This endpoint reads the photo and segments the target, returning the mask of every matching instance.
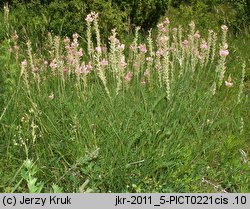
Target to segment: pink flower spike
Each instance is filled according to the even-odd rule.
[[[231,80],[231,76],[230,74],[227,81],[225,81],[225,85],[228,87],[232,87],[233,85],[232,78]]]
[[[153,61],[153,58],[152,57],[148,57],[147,56],[146,61],[151,62]]]
[[[199,39],[200,37],[199,31],[198,33],[197,31],[194,35],[195,40],[196,39]]]
[[[170,20],[167,18],[166,18],[163,23],[167,25],[170,24]]]
[[[50,63],[50,67],[53,69],[57,68],[57,65],[55,60],[54,60]]]
[[[27,66],[27,62],[26,59],[21,62],[22,66],[26,67]]]
[[[45,65],[48,65],[48,61],[46,59],[44,62]]]
[[[63,70],[64,73],[66,73],[70,70],[66,67],[64,67]]]
[[[133,51],[135,51],[135,47],[132,43],[130,46],[130,50]]]
[[[225,25],[222,25],[221,28],[223,31],[227,31],[228,29],[229,28]]]
[[[219,52],[219,54],[221,57],[225,57],[229,55],[229,51],[228,50],[224,50],[222,48]]]
[[[18,37],[16,30],[15,29],[13,36],[13,40],[16,41],[17,41]]]
[[[81,57],[83,56],[83,49],[81,47],[78,52],[78,56]]]
[[[208,47],[206,42],[203,42],[200,46],[201,49],[207,49]]]
[[[93,22],[94,18],[93,19],[92,14],[88,14],[86,18],[85,19],[86,21],[90,23]]]
[[[86,66],[89,71],[91,71],[93,68],[91,62],[89,62],[87,66]]]
[[[189,43],[188,40],[184,40],[182,43],[184,48],[187,48]]]
[[[138,47],[140,51],[141,52],[145,54],[147,51],[147,49],[145,45],[142,44],[138,46]]]
[[[150,72],[148,70],[144,72],[144,76],[147,78],[151,77],[150,76]]]
[[[103,52],[102,51],[102,48],[100,47],[96,47],[95,50],[99,53]]]
[[[54,98],[54,93],[53,92],[47,97],[51,100],[55,99]]]
[[[198,58],[200,60],[202,60],[203,57],[201,53],[199,53]]]
[[[131,71],[128,71],[128,72],[124,78],[128,83],[132,78],[132,74],[133,75]]]
[[[121,59],[119,64],[121,68],[125,68],[127,65],[126,60],[125,62],[125,58],[124,55]]]
[[[123,44],[119,44],[117,48],[122,50],[122,52],[125,48],[125,45]]]
[[[108,65],[108,61],[104,59],[100,62],[101,67],[102,66],[107,66]]]
[[[69,44],[70,42],[70,40],[67,36],[64,40],[65,45],[66,44]]]
[[[233,86],[233,82],[229,81],[225,81],[225,85],[228,87],[232,87]]]
[[[163,49],[159,49],[156,53],[157,56],[163,56],[164,54],[164,50]]]
[[[79,35],[76,33],[73,34],[73,39],[78,39]]]

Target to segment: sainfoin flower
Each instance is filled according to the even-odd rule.
[[[102,52],[102,48],[101,47],[97,47],[95,48],[98,53],[101,53]]]
[[[54,60],[50,63],[50,67],[53,69],[55,69],[57,66],[57,64],[55,60]]]
[[[153,58],[152,57],[148,57],[147,56],[146,61],[151,62],[153,61]]]
[[[201,49],[207,49],[208,47],[206,42],[203,42],[200,46]]]
[[[232,87],[233,86],[233,82],[232,81],[231,76],[229,76],[227,81],[225,81],[225,85],[228,87]]]
[[[170,20],[167,18],[166,18],[163,23],[167,25],[168,24],[170,24]]]
[[[64,38],[64,42],[65,44],[69,44],[70,42],[70,41],[69,37],[65,37],[67,38]]]
[[[119,49],[123,51],[125,49],[125,45],[124,44],[120,44],[116,47]]]
[[[145,45],[143,44],[139,45],[138,47],[140,51],[140,52],[145,53],[147,52],[147,49]]]
[[[227,31],[228,29],[229,28],[225,25],[222,25],[221,28],[223,31]]]
[[[125,68],[127,65],[126,60],[125,62],[125,57],[124,56],[122,57],[121,58],[119,65],[121,68]]]
[[[81,47],[78,52],[78,56],[81,57],[83,56],[83,49]]]
[[[27,62],[26,59],[21,62],[22,66],[25,66],[23,67],[27,66]]]
[[[51,100],[55,99],[54,98],[54,93],[53,92],[47,97]]]
[[[147,78],[151,77],[150,76],[150,71],[148,70],[144,72],[144,76]]]
[[[130,46],[130,50],[133,51],[135,51],[135,47],[132,43]]]
[[[73,34],[73,39],[78,39],[79,35],[76,33]]]
[[[221,49],[219,52],[219,54],[221,57],[225,57],[229,55],[229,51],[225,49]]]
[[[200,37],[200,35],[198,31],[194,34],[194,38],[196,39],[199,39]]]
[[[86,21],[90,23],[93,22],[94,19],[91,14],[88,14],[86,18],[85,19]]]
[[[164,50],[163,49],[159,49],[158,51],[157,49],[156,55],[159,56],[163,56],[164,54]]]
[[[13,40],[16,41],[17,41],[18,37],[16,30],[15,29],[13,36]]]
[[[186,48],[187,48],[189,43],[188,40],[184,40],[182,43],[183,47]]]
[[[102,66],[107,66],[108,65],[108,61],[104,59],[100,62],[101,67]]]
[[[132,79],[132,75],[133,75],[131,71],[128,71],[128,72],[124,78],[126,81],[130,81]]]

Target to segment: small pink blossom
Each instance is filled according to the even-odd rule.
[[[95,50],[99,53],[103,52],[102,51],[102,48],[100,47],[96,47]]]
[[[131,71],[128,71],[128,72],[124,78],[128,83],[132,78],[132,74],[133,75]]]
[[[227,31],[228,29],[229,28],[225,25],[222,25],[221,28],[223,31]]]
[[[56,69],[57,68],[57,64],[55,60],[54,60],[50,63],[50,67],[53,69]]]
[[[44,62],[45,65],[48,65],[48,61],[46,59]]]
[[[201,49],[207,49],[208,47],[206,42],[203,42],[200,46]]]
[[[74,40],[71,44],[71,48],[76,48],[80,45],[79,44],[77,40],[78,39],[74,39]]]
[[[76,33],[73,34],[73,39],[78,39],[79,35]]]
[[[90,61],[86,66],[89,71],[91,71],[93,69],[92,64]]]
[[[169,50],[172,52],[175,52],[176,50],[176,48],[172,47],[171,46]]]
[[[83,49],[81,47],[78,52],[78,56],[81,57],[83,56]]]
[[[91,12],[91,16],[95,19],[97,19],[99,16],[99,14],[94,12]]]
[[[194,21],[191,21],[189,24],[190,27],[193,28],[195,27],[195,25]]]
[[[233,82],[225,81],[225,85],[228,87],[232,87],[233,86]]]
[[[148,57],[147,56],[146,61],[151,62],[153,61],[153,58],[152,57]]]
[[[174,31],[172,32],[177,32],[179,30],[176,28],[171,29]]]
[[[167,30],[164,25],[165,24],[161,23],[157,25],[157,26],[160,32],[161,31],[163,33],[167,32]]]
[[[66,73],[70,70],[66,67],[64,67],[63,70],[64,73]]]
[[[102,66],[107,66],[108,65],[108,61],[104,59],[100,62],[101,67]]]
[[[133,51],[137,50],[136,49],[134,45],[132,43],[130,46],[130,50]]]
[[[194,34],[194,38],[196,39],[199,39],[200,37],[200,35],[198,31]]]
[[[182,44],[184,48],[188,48],[188,44],[189,44],[188,40],[184,40],[182,43]]]
[[[143,44],[139,45],[138,47],[140,51],[140,52],[145,53],[147,52],[147,49],[145,45]]]
[[[125,49],[125,45],[124,44],[120,44],[116,47],[119,49],[123,51]]]
[[[127,65],[126,60],[125,62],[125,57],[123,56],[120,61],[119,65],[121,68],[125,68]]]
[[[13,40],[16,41],[18,40],[18,36],[16,31],[15,29],[13,36]]]
[[[221,57],[225,57],[229,55],[229,51],[225,49],[221,49],[219,52],[219,54]]]
[[[144,72],[144,76],[147,78],[151,77],[150,76],[150,71],[148,70]]]
[[[54,98],[54,93],[52,91],[51,94],[47,97],[51,100],[55,99]]]
[[[91,14],[88,14],[86,18],[85,19],[86,21],[90,23],[94,21],[94,19]]]
[[[163,56],[164,54],[164,50],[163,49],[159,49],[158,51],[157,49],[156,55],[159,56]]]
[[[27,66],[27,62],[26,59],[21,62],[22,66],[26,67]]]
[[[64,38],[64,42],[65,44],[69,44],[70,42],[70,41],[69,37],[65,37],[67,38]]]
[[[73,65],[76,65],[76,61],[77,62],[75,58],[74,57],[71,61],[72,66]]]
[[[34,67],[32,71],[34,72],[32,73],[38,73],[39,70],[38,67]]]
[[[163,23],[167,25],[170,24],[170,20],[167,18],[166,18]]]

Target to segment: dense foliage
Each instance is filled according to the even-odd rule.
[[[22,28],[24,25],[29,34],[37,30],[37,34],[43,34],[43,32],[49,30],[56,34],[69,35],[75,32],[82,33],[86,28],[84,22],[84,18],[89,11],[94,11],[98,12],[103,20],[101,24],[102,34],[106,35],[112,28],[117,27],[119,32],[130,32],[136,26],[140,26],[146,30],[155,26],[159,19],[165,15],[169,16],[179,24],[185,22],[190,19],[194,19],[199,26],[206,28],[223,24],[231,25],[231,31],[237,32],[249,27],[250,15],[250,0],[238,0],[236,1],[230,0],[155,0],[83,0],[9,0],[11,1],[4,0],[0,4],[8,3],[14,9],[10,16],[16,24],[16,28]]]

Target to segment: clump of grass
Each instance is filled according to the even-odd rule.
[[[11,100],[0,117],[2,143],[0,148],[5,159],[0,163],[0,169],[15,170],[23,159],[35,159],[39,169],[39,179],[44,179],[45,185],[59,185],[66,192],[84,192],[86,183],[92,192],[219,192],[223,189],[228,192],[249,192],[248,178],[249,172],[247,156],[249,147],[247,140],[249,136],[249,128],[243,124],[247,119],[245,114],[248,102],[244,89],[244,77],[246,69],[244,64],[241,79],[226,67],[230,48],[227,43],[227,28],[223,25],[221,36],[210,30],[206,36],[202,36],[196,28],[194,22],[190,23],[188,32],[183,25],[173,29],[168,18],[158,25],[157,35],[150,30],[144,41],[139,39],[139,28],[136,29],[133,43],[121,43],[114,28],[109,39],[109,45],[104,45],[108,41],[101,40],[98,24],[98,14],[92,13],[86,17],[87,30],[86,34],[87,46],[85,50],[80,43],[85,34],[73,34],[72,39],[49,35],[43,49],[36,48],[33,42],[26,39],[27,47],[20,47],[19,54],[10,54],[10,62],[17,63],[15,71],[19,82]],[[12,172],[8,172],[0,187],[4,191],[12,187],[20,180],[18,174],[9,186],[7,179],[13,177]],[[16,38],[9,46],[17,48],[20,43]],[[16,191],[26,191],[21,186]],[[245,153],[243,162],[241,153]]]

